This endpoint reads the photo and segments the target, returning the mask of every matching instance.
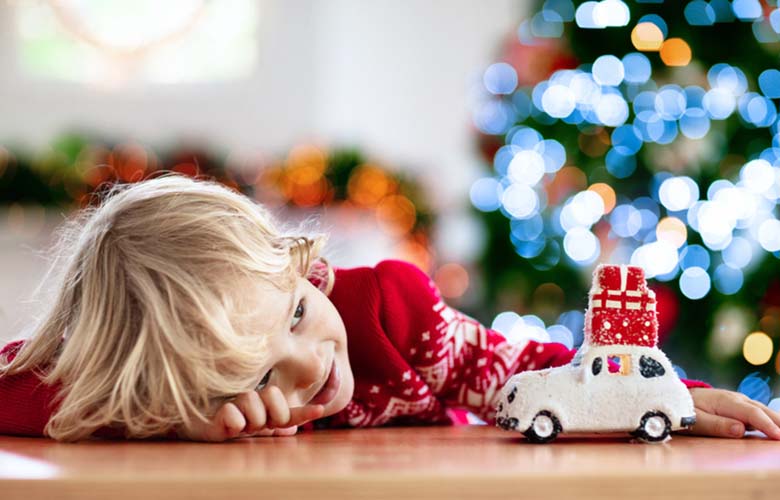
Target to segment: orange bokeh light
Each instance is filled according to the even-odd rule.
[[[640,51],[658,51],[664,42],[664,35],[660,28],[655,24],[651,22],[644,22],[637,24],[631,33],[631,41],[635,48]]]
[[[434,280],[442,295],[446,298],[458,298],[462,296],[468,288],[469,284],[469,278],[468,273],[464,267],[456,263],[447,263],[438,268],[434,275]]]
[[[660,50],[660,57],[665,64],[669,66],[685,66],[689,64],[692,57],[692,53],[689,45],[682,38],[671,38],[664,42]]]
[[[672,244],[677,248],[680,248],[687,240],[687,229],[685,223],[676,217],[665,217],[658,222],[656,229],[656,235],[658,240],[666,241]]]
[[[354,170],[350,177],[347,186],[348,198],[358,205],[369,207],[373,207],[382,199],[387,195],[395,190],[395,184],[387,175],[384,171],[377,167],[370,165],[362,165]]]
[[[416,221],[416,211],[414,206],[410,200],[402,195],[390,195],[381,200],[376,209],[376,216],[382,228],[389,233],[395,235],[402,235],[411,231]]]
[[[147,172],[156,169],[156,158],[141,145],[132,143],[117,145],[108,156],[108,164],[112,166],[118,178],[123,181],[128,182],[136,182],[142,180]]]
[[[587,185],[587,178],[584,172],[576,166],[565,166],[558,172],[550,183],[546,185],[549,204],[558,204],[572,192],[584,189]]]
[[[596,192],[602,199],[604,203],[604,213],[606,214],[610,213],[616,204],[616,193],[612,187],[605,183],[595,183],[588,188],[589,192],[590,191]]]

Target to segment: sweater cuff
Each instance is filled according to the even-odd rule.
[[[712,386],[702,381],[696,380],[690,380],[682,378],[681,379],[681,380],[685,385],[688,389],[695,388],[712,388]]]

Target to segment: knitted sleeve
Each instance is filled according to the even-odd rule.
[[[57,394],[57,387],[47,385],[42,382],[36,373],[31,371],[7,376],[0,376],[0,434],[9,435],[32,436],[44,436],[44,429],[53,411],[53,403]],[[0,352],[0,359],[7,357],[8,361],[12,360],[23,344],[22,340],[6,345]]]

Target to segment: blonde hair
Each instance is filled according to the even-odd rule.
[[[206,419],[223,399],[253,388],[267,357],[262,335],[240,328],[231,314],[237,289],[246,278],[266,280],[282,290],[291,290],[295,279],[309,274],[326,238],[321,233],[309,238],[281,229],[267,210],[241,195],[214,183],[170,175],[130,185],[116,186],[100,206],[82,211],[62,228],[51,270],[63,270],[52,305],[19,353],[10,363],[0,361],[0,376],[41,369],[44,383],[61,385],[59,405],[44,431],[55,440],[71,441],[86,438],[102,427],[122,428],[128,437],[145,437],[163,434],[194,419]]]

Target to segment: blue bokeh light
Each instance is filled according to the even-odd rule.
[[[499,182],[493,178],[482,178],[473,183],[470,190],[470,198],[473,205],[482,212],[489,212],[497,210],[501,205],[501,195],[503,190]]]
[[[761,5],[759,0],[733,0],[732,9],[736,17],[742,20],[752,20],[759,19],[762,15]]]
[[[614,208],[610,215],[610,222],[613,232],[618,236],[622,238],[627,238],[635,236],[642,228],[642,217],[639,211],[633,206],[629,204],[621,204]]]
[[[496,135],[506,132],[516,119],[516,115],[513,106],[502,100],[491,100],[485,102],[482,106],[478,107],[474,116],[474,123],[477,128],[485,134]]]
[[[680,86],[676,85],[664,85],[656,94],[654,106],[657,113],[665,120],[674,120],[680,118],[686,110],[687,102],[686,94]]]
[[[690,139],[701,139],[709,132],[711,124],[710,120],[706,112],[700,108],[695,107],[693,108],[688,108],[680,118],[679,123],[680,132]]]
[[[542,12],[546,14],[552,11],[558,14],[561,19],[566,22],[574,21],[575,8],[572,0],[546,0],[543,5]]]
[[[564,325],[556,324],[546,328],[549,335],[551,342],[556,342],[565,345],[568,349],[572,349],[574,346],[574,337],[572,332]]]
[[[751,243],[745,238],[737,236],[733,238],[731,242],[722,252],[723,261],[729,266],[733,268],[740,269],[745,267],[751,262],[753,249]]]
[[[534,37],[545,38],[558,38],[562,36],[563,32],[563,20],[557,12],[548,10],[548,11],[539,12],[531,18],[530,29],[531,33]]]
[[[763,376],[758,372],[754,372],[743,379],[739,385],[737,391],[754,400],[765,404],[769,403],[771,396],[771,389],[768,383],[770,379],[768,376]]]
[[[624,70],[624,80],[629,83],[640,84],[647,82],[650,78],[652,73],[652,69],[650,61],[644,54],[638,52],[634,52],[625,55],[622,59],[622,63]]]
[[[519,240],[524,241],[529,241],[537,239],[541,235],[544,228],[544,223],[542,217],[538,214],[536,214],[527,219],[512,219],[510,222],[511,233]]]
[[[515,130],[510,137],[507,138],[507,142],[523,150],[531,150],[535,148],[537,144],[543,140],[542,136],[539,132],[532,128],[523,126]],[[514,151],[515,154],[518,151]]]
[[[737,96],[743,94],[747,89],[747,79],[743,71],[737,67],[724,63],[719,63],[712,66],[708,72],[707,77],[712,88],[720,88],[724,90],[729,91],[732,95]]]
[[[711,260],[710,254],[708,250],[700,245],[695,244],[684,247],[680,253],[680,267],[685,270],[691,267],[698,267],[705,270],[709,268]]]
[[[703,108],[703,103],[702,105],[703,98],[706,92],[703,88],[698,86],[693,85],[685,87],[686,98],[687,102],[689,108]]]
[[[711,118],[721,120],[728,118],[734,112],[736,105],[736,100],[733,94],[729,91],[719,87],[708,90],[702,100],[703,107],[709,114]]]
[[[634,155],[641,149],[643,142],[641,138],[636,131],[633,125],[624,125],[615,129],[612,134],[611,137],[612,144],[617,153],[626,156]]]
[[[710,278],[706,271],[699,267],[693,266],[684,270],[680,278],[679,283],[680,289],[684,295],[690,299],[695,300],[703,298],[710,291],[711,283]]]
[[[659,28],[662,33],[664,38],[668,38],[668,28],[667,24],[664,19],[660,16],[655,14],[647,14],[638,19],[637,24],[647,22],[655,24]]]
[[[636,159],[634,155],[627,155],[621,154],[617,149],[613,148],[608,151],[605,160],[607,171],[615,177],[621,179],[629,177],[636,169]]]
[[[780,71],[776,69],[769,69],[764,71],[760,74],[758,79],[759,87],[765,96],[771,98],[780,98]],[[780,13],[780,9],[774,12]],[[776,17],[780,18],[780,15]]]
[[[517,88],[518,80],[518,76],[515,70],[510,64],[504,62],[501,62],[490,65],[484,73],[483,82],[487,90],[492,93],[497,95],[510,94]]]
[[[710,26],[715,22],[716,18],[715,10],[710,6],[708,2],[701,0],[694,0],[687,4],[684,10],[684,15],[688,24],[695,26]]]
[[[601,85],[618,86],[623,80],[625,71],[622,63],[620,59],[613,55],[602,55],[595,60],[592,66],[592,74],[595,81]]]
[[[729,22],[734,21],[734,16],[730,1],[728,0],[710,0],[709,4],[713,9],[715,13],[717,23]]]
[[[546,173],[554,173],[561,169],[565,163],[566,159],[566,154],[565,149],[561,143],[553,139],[548,139],[538,143],[535,147],[535,150],[543,156]]]
[[[713,277],[714,286],[719,292],[725,295],[732,295],[736,293],[742,288],[744,281],[744,277],[742,272],[740,269],[736,269],[725,264],[720,264],[715,270]]]

